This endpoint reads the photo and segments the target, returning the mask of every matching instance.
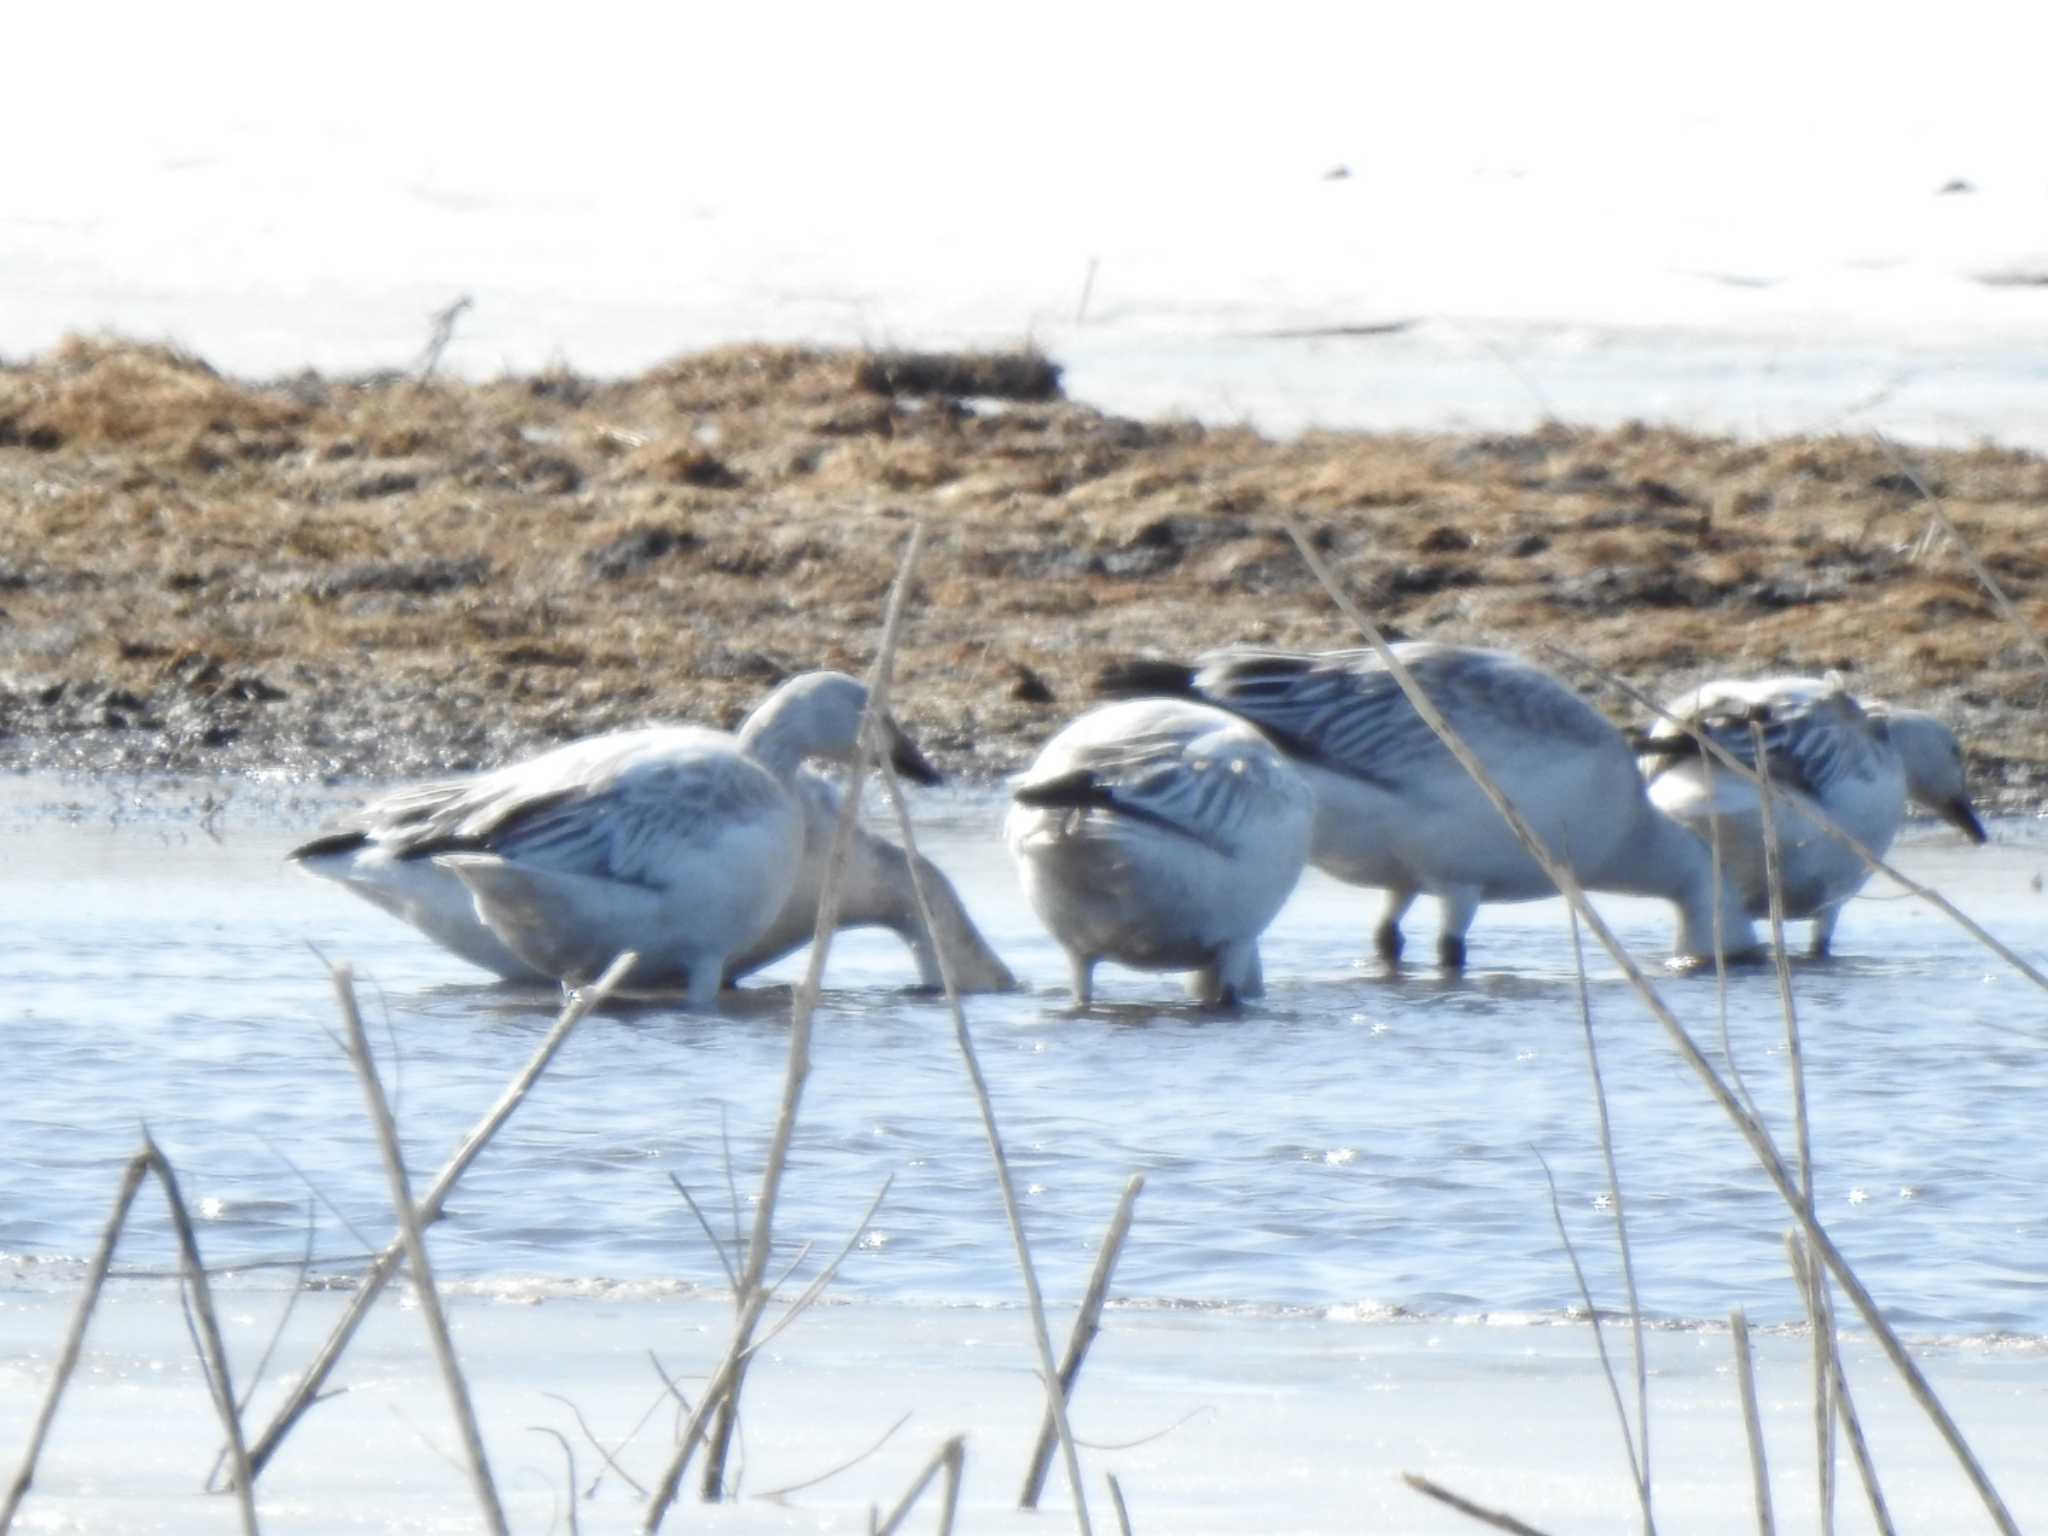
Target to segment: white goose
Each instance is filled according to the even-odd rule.
[[[807,757],[847,759],[853,751],[867,692],[856,680],[828,672],[801,675],[780,686],[750,715],[737,736],[698,727],[651,727],[586,739],[473,778],[433,783],[389,796],[289,855],[310,873],[338,881],[471,962],[507,978],[587,980],[625,948],[641,955],[631,980],[640,985],[686,984],[691,1007],[707,1007],[726,978],[767,963],[809,934],[784,942],[788,908],[808,884],[816,914],[811,825],[836,813],[837,790],[800,767]],[[856,845],[851,889],[864,890],[871,911],[888,885],[889,858],[869,838]],[[938,777],[893,722],[885,724],[897,770],[923,783]],[[945,928],[946,899],[935,895],[935,914]]]
[[[1181,700],[1137,700],[1094,709],[1058,732],[1015,786],[1005,833],[1030,903],[1069,956],[1075,1002],[1090,1004],[1094,966],[1103,958],[1144,970],[1190,970],[1189,994],[1206,1005],[1228,1004],[1263,991],[1257,941],[1295,886],[1304,865],[1314,808],[1309,790],[1280,753],[1253,728],[1223,712]]]
[[[1138,661],[1108,671],[1104,690],[1197,698],[1251,720],[1288,753],[1314,792],[1317,808],[1310,858],[1317,867],[1345,882],[1386,889],[1387,900],[1374,942],[1387,962],[1398,960],[1404,943],[1399,922],[1418,894],[1435,895],[1443,909],[1437,956],[1447,970],[1464,966],[1466,933],[1480,903],[1533,900],[1555,894],[1553,884],[1412,706],[1373,652],[1357,650],[1308,655],[1240,648],[1208,653],[1192,665]],[[1744,954],[1756,948],[1750,921],[1726,882],[1716,887],[1710,860],[1699,840],[1651,806],[1627,739],[1597,711],[1549,673],[1504,652],[1406,641],[1393,648],[1453,728],[1463,737],[1548,849],[1565,861],[1584,889],[1664,897],[1678,908],[1677,954],[1692,961],[1713,954],[1717,908],[1725,953]]]
[[[1745,764],[1756,767],[1750,723],[1762,725],[1769,780],[1782,792],[1773,801],[1785,912],[1793,920],[1811,920],[1810,953],[1826,955],[1843,906],[1871,874],[1861,857],[1826,831],[1821,818],[1830,819],[1880,856],[1890,847],[1910,796],[1980,844],[1987,838],[1968,796],[1961,748],[1953,732],[1931,714],[1874,703],[1862,706],[1833,674],[1825,678],[1792,677],[1710,682],[1674,700],[1643,742],[1652,802],[1710,843],[1718,837],[1723,865],[1753,916],[1767,915],[1769,902],[1761,794],[1753,783],[1703,757],[1686,727],[1697,728]]]

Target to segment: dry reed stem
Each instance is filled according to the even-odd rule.
[[[580,1524],[577,1509],[577,1488],[578,1480],[573,1449],[566,1437],[550,1426],[528,1426],[530,1432],[546,1435],[554,1439],[561,1446],[567,1465],[567,1494],[568,1524],[570,1536],[580,1536]]]
[[[1828,815],[1817,803],[1808,803],[1801,811],[1828,835],[1857,855],[1871,871],[1885,875],[1904,891],[1934,907],[1967,932],[1976,941],[2036,985],[2048,991],[2048,974],[2031,964],[1962,911],[1938,891],[1915,880],[1893,867]],[[1664,707],[1612,673],[1552,640],[1539,640],[1539,647],[1625,696],[1658,717],[1679,726],[1698,743],[1703,755],[1737,774],[1759,790],[1761,799],[1785,793],[1696,727],[1678,718]]]
[[[175,1173],[169,1161],[145,1131],[143,1153],[164,1191],[179,1243],[181,1262],[199,1324],[201,1362],[228,1440],[230,1466],[235,1473],[237,1499],[244,1529],[251,1536],[257,1532],[257,1519],[248,1470],[248,1451],[233,1390],[227,1353],[204,1264],[200,1255],[195,1231]]]
[[[1834,1342],[1826,1305],[1817,1285],[1818,1278],[1806,1261],[1797,1232],[1786,1233],[1786,1247],[1794,1252],[1792,1266],[1809,1319],[1813,1352],[1816,1491],[1821,1536],[1834,1536],[1836,1465],[1830,1358]]]
[[[1827,1292],[1825,1275],[1812,1271],[1795,1234],[1787,1232],[1786,1243],[1795,1278],[1810,1305],[1818,1305],[1820,1320],[1818,1327],[1824,1328],[1834,1407],[1871,1507],[1874,1525],[1880,1536],[1891,1536],[1894,1530],[1860,1419],[1852,1401],[1842,1361],[1832,1304]]]
[[[1117,1519],[1120,1536],[1133,1536],[1133,1530],[1128,1510],[1120,1484],[1114,1473],[1106,1473],[1106,1479],[1111,1493],[1113,1506]]]
[[[1814,1211],[1813,1161],[1801,1039],[1785,942],[1782,858],[1773,794],[1758,796],[1765,861],[1767,901],[1774,967],[1785,1030],[1788,1074],[1794,1113],[1799,1190],[1809,1219]],[[1828,1341],[1820,1306],[1804,1266],[1795,1261],[1806,1306],[1814,1322],[1813,1379],[1820,1536],[1833,1536],[1834,1468]],[[1766,783],[1770,780],[1768,747],[1760,721],[1750,721],[1749,732],[1759,774]]]
[[[748,1355],[758,1353],[790,1326],[813,1305],[836,1275],[870,1225],[875,1214],[893,1186],[893,1173],[886,1178],[839,1252],[818,1274],[769,1330],[749,1345]],[[768,1289],[772,1294],[779,1291],[786,1274]],[[804,1252],[810,1251],[807,1243]]]
[[[145,1134],[144,1148],[125,1164],[121,1180],[45,1398],[39,1410],[21,1466],[0,1509],[0,1536],[4,1536],[32,1485],[35,1471],[64,1394],[77,1367],[89,1322],[100,1300],[118,1241],[143,1181],[154,1171],[165,1191],[180,1238],[181,1258],[194,1289],[195,1304],[208,1327],[217,1359],[208,1359],[202,1348],[202,1363],[217,1410],[222,1413],[235,1463],[246,1468],[246,1454],[234,1405],[226,1357],[189,1220],[168,1162]],[[239,1501],[243,1527],[253,1535],[257,1529],[255,1510],[245,1475]]]
[[[1054,1359],[1044,1303],[991,1095],[976,1052],[949,957],[937,939],[920,871],[914,834],[901,788],[887,759],[882,759],[881,772],[904,844],[920,919],[932,934],[956,1041],[981,1118],[1025,1291],[1048,1409],[1056,1426],[1080,1536],[1093,1536],[1076,1443],[1066,1410],[1066,1399]]]
[[[1135,1172],[1128,1180],[1101,1245],[1091,1277],[1072,1327],[1065,1354],[1057,1373],[1061,1398],[1069,1400],[1088,1351],[1100,1330],[1100,1318],[1107,1301],[1109,1284],[1132,1222],[1135,1201],[1145,1185],[1144,1175]],[[1048,1407],[1030,1460],[1019,1507],[1035,1510],[1048,1472],[1058,1428]]]
[[[945,1475],[938,1529],[939,1536],[949,1536],[955,1520],[964,1458],[965,1436],[956,1435],[945,1442],[929,1462],[886,1520],[876,1527],[876,1536],[893,1536],[933,1478],[943,1469]]]
[[[1778,976],[1778,1005],[1786,1021],[1786,1072],[1792,1083],[1792,1123],[1798,1160],[1798,1187],[1808,1215],[1812,1214],[1812,1124],[1806,1115],[1806,1058],[1798,1030],[1798,1010],[1792,1000],[1792,956],[1786,955],[1786,902],[1784,898],[1784,850],[1778,841],[1778,808],[1775,795],[1758,795],[1756,808],[1763,821],[1763,881],[1772,929],[1772,967]],[[1833,1416],[1833,1386],[1826,1368],[1829,1343],[1819,1304],[1805,1267],[1794,1260],[1812,1329],[1812,1434],[1815,1438],[1815,1488],[1821,1500],[1821,1536],[1832,1536],[1835,1531],[1835,1420]],[[1749,745],[1763,783],[1773,776],[1760,721],[1749,721]]]
[[[1627,949],[1590,904],[1570,869],[1550,853],[1459,735],[1451,728],[1373,623],[1348,598],[1292,518],[1285,524],[1298,549],[1342,613],[1360,630],[1413,707],[1472,778],[1523,848],[1533,856],[1623,972],[1629,985],[1664,1030],[1676,1049],[1750,1146],[1761,1167],[1853,1302],[1915,1399],[1943,1437],[1998,1528],[2009,1536],[2019,1536],[2017,1525],[1966,1440],[1866,1288],[1804,1200],[1761,1120],[1745,1109]]]
[[[1553,1175],[1541,1152],[1532,1148],[1545,1177],[1553,1221],[1566,1254],[1592,1327],[1604,1378],[1609,1387],[1629,1464],[1632,1482],[1643,1510],[1646,1533],[1655,1531],[1646,1481],[1616,1373],[1606,1343],[1597,1308],[1564,1220]]]
[[[35,1469],[64,1392],[77,1365],[89,1321],[101,1294],[117,1243],[129,1211],[150,1166],[148,1155],[140,1152],[125,1165],[110,1214],[94,1256],[79,1303],[61,1349],[51,1384],[37,1417],[24,1458],[4,1506],[0,1506],[0,1536],[4,1536],[32,1482]]]
[[[1775,1530],[1767,1461],[1756,1391],[1754,1365],[1745,1313],[1739,1306],[1730,1312],[1731,1339],[1736,1357],[1738,1381],[1749,1452],[1758,1522],[1759,1536],[1774,1536]]]
[[[874,1456],[913,1417],[913,1411],[906,1411],[869,1446],[852,1457],[823,1472],[801,1481],[751,1495],[756,1499],[769,1502],[778,1502],[790,1495],[817,1486],[836,1477]]]
[[[729,1349],[685,1425],[678,1446],[647,1504],[642,1529],[657,1531],[676,1495],[684,1470],[705,1432],[707,1415],[715,1408],[719,1419],[708,1452],[703,1496],[708,1502],[718,1496],[753,1335],[770,1297],[763,1282],[772,1239],[774,1216],[810,1064],[812,1023],[839,911],[843,871],[851,849],[864,775],[871,757],[886,760],[878,748],[880,720],[887,707],[888,687],[910,580],[924,538],[922,522],[912,528],[888,600],[878,651],[867,681],[868,698],[859,734],[861,748],[853,755],[821,889],[817,920],[807,968],[792,1003],[791,1033],[782,1096],[761,1183],[753,1230],[735,1298],[738,1313]]]
[[[707,1239],[726,1276],[730,1288],[737,1294],[739,1287],[738,1279],[722,1243],[687,1188],[671,1171],[669,1178],[672,1185],[685,1202]]]
[[[1482,1506],[1417,1473],[1403,1472],[1403,1481],[1414,1490],[1478,1522],[1521,1536],[1545,1536],[1544,1532],[1509,1514]]]
[[[1634,1445],[1630,1446],[1630,1459],[1641,1502],[1646,1536],[1653,1536],[1655,1527],[1652,1509],[1646,1353],[1644,1343],[1641,1310],[1625,1216],[1625,1209],[1614,1148],[1608,1102],[1597,1053],[1581,934],[1576,912],[1569,910],[1578,999],[1598,1117],[1601,1145],[1614,1212],[1617,1242],[1630,1309],[1632,1350],[1635,1368],[1641,1461],[1638,1465]],[[1553,1213],[1562,1236],[1563,1224],[1553,1181],[1551,1191]],[[1626,1440],[1628,1424],[1616,1387],[1616,1405]],[[1597,1341],[1600,1337],[1597,1312],[1586,1295]],[[1614,1386],[1612,1370],[1608,1367],[1610,1386]],[[1721,942],[1716,938],[1717,960]],[[1581,1291],[1587,1291],[1581,1274]],[[1604,1343],[1600,1351],[1605,1365]]]
[[[526,1065],[464,1139],[417,1206],[422,1223],[437,1220],[449,1192],[531,1090],[568,1037],[569,1033],[618,986],[638,958],[628,953],[615,961],[595,983],[574,993]],[[250,1477],[259,1477],[298,1420],[321,1397],[319,1392],[406,1252],[402,1234],[376,1255],[366,1269],[348,1308],[249,1454]]]
[[[616,1459],[617,1452],[605,1446],[594,1432],[575,1402],[562,1394],[544,1391],[540,1395],[563,1404],[570,1412],[583,1436],[599,1454],[606,1469],[616,1473],[637,1494],[644,1497],[647,1492]],[[655,1403],[617,1448],[622,1451],[661,1403],[658,1398]],[[592,1494],[601,1484],[603,1475],[601,1471],[594,1475],[590,1490]]]
[[[333,978],[352,1058],[364,1090],[366,1102],[387,1174],[391,1200],[402,1234],[418,1300],[450,1398],[451,1406],[463,1441],[476,1497],[488,1527],[500,1536],[509,1536],[509,1529],[492,1475],[479,1426],[440,1300],[395,1125],[357,1008],[350,969],[344,965],[334,971]]]

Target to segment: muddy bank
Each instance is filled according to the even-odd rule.
[[[561,372],[475,384],[394,377],[240,383],[163,348],[77,340],[0,375],[0,763],[8,768],[377,779],[480,767],[536,746],[657,717],[732,723],[777,678],[813,666],[864,667],[903,536],[920,516],[931,533],[898,670],[901,714],[945,767],[984,780],[1018,766],[1086,697],[1096,667],[1134,650],[1176,654],[1239,640],[1311,649],[1354,644],[1279,526],[1296,516],[1375,615],[1403,635],[1518,647],[1564,646],[1657,695],[1710,675],[1841,669],[1861,692],[1941,710],[1965,736],[1982,800],[2007,811],[2048,803],[2048,675],[1931,522],[1920,491],[1878,444],[1858,438],[1747,442],[1647,428],[1492,436],[1318,434],[1276,443],[1245,430],[1117,419],[1061,397],[1041,366],[981,367],[778,347],[692,355],[636,378],[604,382]],[[2048,460],[1987,445],[1912,460],[2037,634],[2048,630]],[[1637,712],[1585,684],[1617,720]]]

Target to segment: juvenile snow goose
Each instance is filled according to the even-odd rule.
[[[1257,941],[1295,886],[1304,865],[1313,813],[1310,791],[1282,754],[1242,720],[1199,704],[1173,700],[1138,700],[1097,707],[1058,732],[1015,786],[1005,834],[1031,905],[1069,956],[1075,1002],[1090,1005],[1094,967],[1103,958],[1143,970],[1190,971],[1189,995],[1208,1006],[1234,1003],[1264,990]]]
[[[800,767],[806,758],[847,759],[853,752],[867,692],[850,676],[824,672],[800,675],[775,689],[734,735],[694,726],[652,727],[586,739],[473,778],[427,784],[386,797],[289,855],[310,873],[339,882],[465,959],[508,979],[585,980],[629,947],[641,956],[630,980],[640,986],[686,985],[691,1007],[708,1007],[723,981],[768,963],[803,940],[785,934],[815,919],[815,900],[838,794],[833,785]],[[897,920],[907,897],[902,852],[863,832],[849,867],[846,923]],[[938,776],[899,728],[887,721],[893,763],[906,776],[928,784]],[[942,929],[971,924],[944,880],[933,882],[935,916]],[[788,913],[808,892],[809,918]]]
[[[1310,785],[1317,805],[1310,861],[1339,880],[1388,892],[1374,945],[1390,964],[1402,954],[1401,919],[1418,894],[1435,895],[1442,911],[1437,958],[1446,970],[1463,968],[1467,931],[1480,903],[1537,900],[1556,890],[1370,650],[1301,654],[1233,647],[1184,664],[1134,661],[1104,673],[1104,691],[1190,697],[1230,711],[1257,725],[1288,754]],[[1565,862],[1586,890],[1657,896],[1673,901],[1679,918],[1676,953],[1688,961],[1712,956],[1718,907],[1725,953],[1742,955],[1756,948],[1750,921],[1725,881],[1716,887],[1710,860],[1699,840],[1651,806],[1627,740],[1602,715],[1552,675],[1506,652],[1405,641],[1393,649],[1550,851]]]
[[[1767,915],[1769,901],[1761,795],[1751,782],[1703,757],[1686,727],[1695,727],[1751,768],[1757,766],[1750,723],[1762,725],[1769,780],[1781,791],[1773,803],[1786,917],[1811,921],[1809,950],[1816,957],[1827,954],[1843,906],[1871,874],[1859,855],[1824,829],[1825,816],[1882,857],[1903,819],[1909,797],[1981,844],[1987,839],[1967,792],[1961,747],[1952,731],[1930,713],[1859,702],[1832,676],[1713,681],[1673,701],[1646,740],[1643,763],[1653,802],[1710,844],[1718,836],[1724,868],[1752,916]]]

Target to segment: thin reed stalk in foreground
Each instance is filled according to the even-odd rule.
[[[622,955],[593,985],[575,991],[526,1065],[464,1139],[416,1207],[422,1224],[438,1219],[446,1199],[464,1173],[530,1092],[575,1027],[620,985],[638,957]],[[295,1424],[320,1399],[322,1388],[406,1253],[402,1233],[374,1258],[364,1272],[344,1314],[249,1453],[250,1477],[259,1477]]]
[[[1106,1473],[1106,1480],[1111,1493],[1113,1506],[1117,1519],[1120,1536],[1133,1536],[1133,1529],[1127,1505],[1119,1482],[1114,1473]]]
[[[1108,1298],[1108,1290],[1114,1269],[1132,1222],[1135,1202],[1144,1187],[1144,1175],[1135,1172],[1128,1180],[1098,1252],[1098,1258],[1075,1319],[1058,1375],[1061,1398],[1070,1399],[1088,1350],[1100,1330],[1100,1318]],[[1035,1510],[1047,1475],[1057,1435],[1057,1425],[1048,1406],[1029,1464],[1019,1507]]]
[[[1880,1536],[1892,1536],[1894,1529],[1861,1424],[1849,1392],[1832,1305],[1826,1289],[1826,1276],[1810,1267],[1797,1235],[1787,1232],[1786,1245],[1795,1280],[1811,1310],[1816,1331],[1824,1336],[1833,1403],[1871,1507],[1874,1526]]]
[[[877,1527],[877,1536],[894,1536],[933,1478],[943,1470],[945,1478],[937,1531],[939,1536],[950,1536],[956,1515],[964,1460],[965,1436],[956,1435],[947,1440],[926,1466],[886,1520]]]
[[[245,1531],[254,1536],[258,1522],[248,1475],[248,1452],[232,1383],[226,1347],[191,1217],[172,1164],[145,1132],[144,1154],[163,1189],[178,1239],[185,1283],[189,1286],[199,1328],[201,1362],[228,1440],[231,1467],[235,1470],[237,1499]]]
[[[1538,1150],[1536,1156],[1545,1178],[1553,1221],[1569,1262],[1592,1328],[1604,1378],[1610,1390],[1630,1469],[1631,1477],[1642,1511],[1646,1536],[1655,1531],[1647,1479],[1637,1455],[1636,1443],[1599,1317],[1599,1311],[1588,1284],[1574,1244],[1564,1221],[1554,1178],[1547,1162]]]
[[[1836,1464],[1832,1408],[1832,1382],[1829,1370],[1831,1330],[1824,1300],[1816,1286],[1818,1277],[1806,1261],[1799,1233],[1786,1233],[1787,1248],[1792,1251],[1792,1269],[1809,1319],[1813,1358],[1814,1394],[1813,1407],[1818,1525],[1821,1536],[1834,1536]]]
[[[1849,1295],[1917,1403],[1933,1422],[2001,1532],[2019,1536],[2017,1524],[1956,1424],[1862,1282],[1804,1200],[1764,1123],[1743,1106],[1628,950],[1591,905],[1569,867],[1550,852],[1392,650],[1381,631],[1353,604],[1295,522],[1289,518],[1285,525],[1303,557],[1342,613],[1359,629],[1412,706],[1471,777],[1522,847],[1536,860],[1620,968],[1628,984],[1747,1143],[1785,1205],[1796,1215],[1812,1246]]]
[[[146,1132],[143,1147],[124,1167],[113,1204],[45,1399],[38,1413],[23,1462],[0,1510],[0,1536],[5,1536],[30,1488],[60,1403],[79,1362],[89,1322],[101,1298],[116,1247],[143,1181],[153,1174],[163,1189],[179,1243],[182,1278],[191,1290],[199,1325],[201,1366],[228,1439],[231,1462],[238,1470],[238,1510],[246,1536],[257,1536],[258,1522],[247,1470],[248,1458],[232,1385],[229,1363],[196,1235],[173,1168]]]
[[[1730,1312],[1730,1328],[1751,1467],[1759,1536],[1774,1536],[1775,1528],[1765,1446],[1756,1391],[1754,1364],[1745,1312],[1739,1306]]]
[[[1049,1412],[1056,1427],[1080,1536],[1093,1536],[1077,1448],[1066,1409],[1066,1398],[1055,1362],[1043,1298],[992,1099],[969,1029],[952,965],[943,944],[937,944],[930,906],[922,881],[914,834],[901,788],[886,757],[881,762],[882,776],[903,840],[920,920],[935,937],[935,948],[956,1041],[981,1118],[1024,1287]]]
[[[1793,1109],[1800,1198],[1809,1221],[1814,1215],[1814,1176],[1803,1052],[1784,931],[1785,914],[1782,871],[1782,850],[1777,829],[1775,795],[1759,796],[1773,962],[1785,1031],[1787,1067]],[[1806,1306],[1812,1319],[1814,1418],[1820,1536],[1832,1536],[1834,1525],[1834,1449],[1831,1408],[1832,1382],[1828,1368],[1829,1345],[1821,1307],[1804,1266],[1794,1261]],[[1770,782],[1768,747],[1761,723],[1753,719],[1748,727],[1760,779]]]
[[[398,1135],[355,1000],[352,972],[344,965],[334,971],[334,983],[347,1034],[347,1040],[386,1169],[394,1211],[404,1241],[416,1293],[445,1383],[468,1460],[474,1491],[488,1527],[499,1536],[509,1536],[509,1529],[490,1469],[480,1429],[437,1290]]]
[[[1410,1472],[1402,1474],[1403,1481],[1414,1490],[1482,1524],[1520,1536],[1547,1536],[1544,1532],[1510,1514],[1480,1505],[1419,1474]]]
[[[1569,909],[1578,1000],[1598,1118],[1601,1145],[1615,1221],[1617,1243],[1629,1305],[1637,1403],[1640,1462],[1634,1444],[1629,1445],[1629,1457],[1641,1504],[1645,1536],[1654,1536],[1655,1527],[1652,1502],[1646,1354],[1638,1288],[1636,1284],[1608,1103],[1595,1040],[1581,934],[1576,912]],[[1625,1441],[1628,1437],[1628,1425],[1603,1342],[1599,1350],[1615,1395]],[[1598,1315],[1581,1273],[1579,1279],[1595,1332],[1596,1341],[1600,1339]],[[1561,1236],[1565,1234],[1554,1183],[1550,1186],[1552,1208]],[[1576,1274],[1579,1268],[1575,1254],[1571,1260]],[[1717,960],[1721,943],[1716,935]],[[1544,1169],[1547,1182],[1551,1178],[1546,1164]]]
[[[644,1509],[643,1530],[656,1532],[674,1500],[689,1461],[706,1435],[709,1415],[716,1410],[719,1426],[708,1455],[703,1497],[714,1500],[722,1490],[724,1465],[755,1331],[773,1293],[764,1283],[781,1185],[809,1071],[813,1020],[840,907],[843,872],[850,853],[864,775],[871,758],[887,759],[877,748],[905,601],[924,535],[921,522],[913,527],[890,592],[877,654],[867,681],[868,700],[860,731],[861,746],[849,765],[845,791],[821,887],[817,921],[806,972],[793,998],[790,1037],[781,1101],[762,1176],[752,1232],[735,1297],[737,1316],[728,1350],[683,1427],[678,1445]]]
[[[1905,892],[1940,911],[1976,941],[2034,984],[2048,991],[2048,975],[2003,943],[1938,891],[1906,875],[1888,863],[1826,813],[1816,802],[1802,807],[1802,814],[1838,843],[1855,853],[1870,871],[1884,875]],[[1546,639],[1537,642],[1542,650],[1626,697],[1659,718],[1679,726],[1697,743],[1704,757],[1733,772],[1756,788],[1763,799],[1785,793],[1695,726],[1677,718],[1664,707],[1610,671],[1554,641]]]

